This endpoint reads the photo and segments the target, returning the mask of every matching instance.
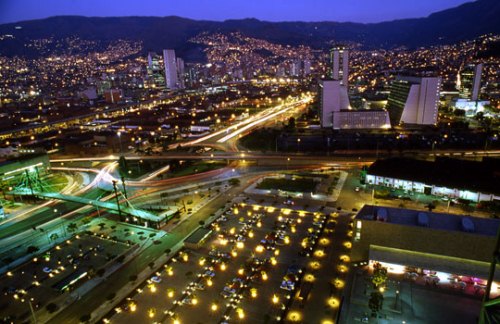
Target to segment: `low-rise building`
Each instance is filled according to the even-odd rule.
[[[369,167],[366,177],[366,183],[368,184],[403,190],[407,192],[415,192],[438,196],[468,200],[474,202],[500,200],[500,189],[498,185],[500,181],[500,166],[498,159],[486,158],[481,161],[472,161],[439,157],[434,161],[430,161],[407,158],[394,158],[378,160]]]
[[[408,271],[422,273],[426,270],[437,272],[482,278],[487,278],[495,247],[497,231],[500,225],[500,220],[480,218],[442,213],[426,212],[415,210],[369,205],[365,205],[357,214],[354,221],[354,239],[351,260],[355,262],[375,261],[390,264],[393,272],[403,273]],[[496,271],[498,281],[500,272]],[[495,288],[492,292],[498,293]]]

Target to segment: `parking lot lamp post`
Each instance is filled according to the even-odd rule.
[[[28,299],[29,306],[31,314],[33,318],[33,320],[35,324],[37,323],[37,319],[34,311],[33,306],[31,302],[32,301]]]
[[[115,194],[116,203],[119,215],[120,221],[122,221],[122,216],[121,209],[120,207],[118,194],[116,185],[117,181],[115,180],[112,181],[113,187]]]

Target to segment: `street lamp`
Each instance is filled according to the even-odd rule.
[[[299,138],[297,138],[297,152],[300,152],[300,145],[301,139]]]
[[[123,151],[121,137],[121,132],[119,132],[121,131],[117,132],[117,137],[118,135],[119,140],[120,154],[123,155]]]

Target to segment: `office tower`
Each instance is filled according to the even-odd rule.
[[[480,91],[481,85],[481,80],[483,64],[478,64],[476,65],[470,64],[465,66],[462,70],[459,75],[459,79],[458,86],[460,93],[461,98],[469,99],[475,101],[479,100]]]
[[[304,60],[303,63],[303,75],[306,76],[310,74],[311,72],[311,61],[309,60]]]
[[[178,89],[179,85],[178,84],[177,63],[174,49],[167,49],[163,51],[164,66],[165,76],[165,83],[167,89]]]
[[[161,88],[165,87],[165,80],[163,66],[163,60],[162,56],[154,52],[148,52],[148,61],[147,72],[150,86],[152,87]]]
[[[300,72],[301,65],[301,61],[297,60],[292,62],[291,61],[290,68],[290,76],[299,76]]]
[[[393,126],[404,124],[433,125],[437,123],[439,96],[441,81],[440,77],[416,77],[398,76],[392,84],[386,109],[389,111],[390,121]]]
[[[331,50],[332,72],[332,79],[341,81],[341,85],[346,86],[348,85],[348,50],[342,47],[336,47]]]
[[[322,89],[321,94],[321,110],[320,117],[321,127],[330,128],[334,127],[334,115],[342,110],[349,109],[349,100],[347,90],[347,88],[341,84],[341,81],[337,80],[323,80],[321,84]]]
[[[185,87],[185,69],[184,60],[181,58],[177,58],[176,61],[177,70],[178,80],[178,84],[180,89],[184,89]]]

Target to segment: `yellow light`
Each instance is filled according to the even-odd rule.
[[[275,304],[277,304],[279,302],[279,298],[275,293],[272,298],[272,302]]]
[[[313,274],[307,274],[304,276],[304,280],[307,282],[314,282],[315,278]]]
[[[129,308],[131,312],[135,312],[137,308],[137,305],[136,304],[132,302],[132,303],[129,304]]]
[[[266,272],[264,271],[261,272],[262,280],[264,281],[268,280],[268,276]]]
[[[291,227],[291,232],[294,233],[296,233],[296,227],[294,226]]]
[[[254,235],[253,231],[249,231],[248,236],[249,238],[253,238],[254,236]]]
[[[320,240],[320,244],[324,246],[329,244],[330,242],[331,241],[327,238],[323,238]]]
[[[297,219],[297,223],[300,224],[302,223],[302,219]]]
[[[237,241],[236,246],[238,249],[243,249],[244,247],[244,243],[242,242],[238,242]]]
[[[259,244],[259,245],[256,246],[255,250],[256,252],[261,253],[263,252],[264,248],[263,246]]]
[[[350,257],[347,255],[341,255],[339,259],[343,262],[350,262]]]
[[[231,254],[233,257],[237,257],[237,255],[238,255],[236,250],[232,250],[231,253]]]
[[[278,249],[277,248],[274,252],[274,255],[277,256],[280,254],[280,250]]]
[[[290,239],[287,235],[284,240],[284,243],[288,245],[289,243],[290,245]]]
[[[174,294],[174,290],[172,289],[168,289],[167,294],[168,298],[173,298]]]
[[[184,253],[182,259],[183,257],[183,261],[185,262],[189,262],[188,261],[189,258],[187,253]]]
[[[215,303],[212,303],[211,308],[211,310],[215,312],[216,310],[217,312],[218,307],[219,306]]]
[[[334,297],[330,297],[327,301],[327,305],[333,308],[338,308],[339,304],[339,300],[338,299]]]
[[[330,320],[324,320],[320,323],[323,324],[334,324],[334,322]]]
[[[198,301],[197,298],[193,298],[192,300],[192,304],[195,305],[197,305]]]
[[[234,208],[233,211],[234,214],[237,215],[239,214],[239,212],[238,208]]]
[[[274,265],[278,264],[277,263],[277,261],[275,257],[271,257],[270,261],[271,259],[271,264]]]
[[[235,227],[232,227],[230,230],[230,234],[233,235],[234,235],[236,230]]]
[[[302,314],[300,312],[296,311],[293,311],[289,312],[287,317],[288,321],[293,322],[301,322],[302,320]]]
[[[152,308],[148,310],[148,315],[151,319],[152,318],[154,317],[156,312],[155,309]]]
[[[203,256],[201,259],[200,257],[199,264],[201,266],[203,266],[205,263],[205,259]]]
[[[343,243],[344,247],[346,247],[347,249],[351,249],[352,247],[352,243],[348,241],[346,241]]]
[[[320,263],[317,261],[313,261],[310,263],[310,267],[315,270],[319,269],[320,267]]]
[[[149,287],[151,292],[154,293],[158,290],[157,289],[155,285],[153,284],[152,283]]]
[[[334,282],[333,283],[336,288],[340,289],[344,287],[345,285],[344,281],[340,279],[336,279],[332,281]]]
[[[244,273],[244,269],[242,268],[241,268],[238,270],[238,274],[241,275],[245,274]]]
[[[178,319],[174,319],[173,324],[180,324],[180,321]]]
[[[262,226],[262,222],[260,221],[258,221],[256,225],[257,225],[258,228],[261,228]]]
[[[173,273],[173,269],[170,265],[170,267],[168,267],[166,271],[167,271],[168,276],[173,276],[174,272]]]
[[[250,293],[251,291],[251,296],[252,298],[256,298],[257,296],[257,289],[255,288],[251,288]]]
[[[348,268],[344,265],[339,265],[337,268],[339,272],[343,272],[341,273],[347,272]]]
[[[221,271],[225,271],[226,270],[226,266],[225,263],[221,263],[220,267]]]
[[[385,292],[385,288],[384,287],[380,287],[379,290],[382,294],[383,293]]]
[[[244,309],[239,308],[238,307],[237,312],[239,319],[243,319],[245,318],[245,314],[243,310]]]
[[[320,258],[323,257],[324,257],[324,251],[322,250],[316,250],[314,253],[315,256]]]
[[[209,286],[209,287],[213,285],[213,283],[211,279],[207,279],[207,286]]]

